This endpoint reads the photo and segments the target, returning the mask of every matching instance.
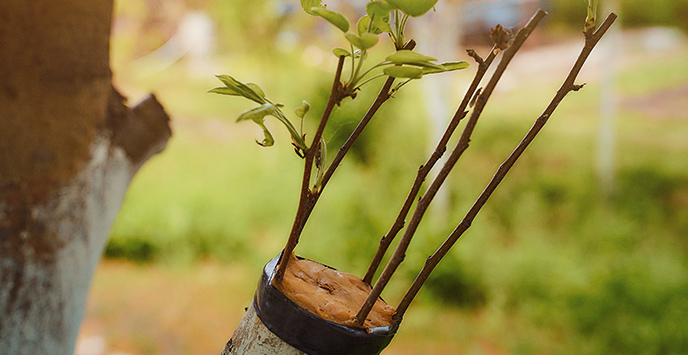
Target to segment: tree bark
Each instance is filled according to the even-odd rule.
[[[252,303],[241,322],[234,332],[231,338],[222,351],[221,355],[304,355],[305,353],[293,347],[281,339],[269,330],[262,322],[256,313]]]
[[[105,245],[108,231],[134,174],[147,159],[164,148],[170,135],[169,118],[155,98],[151,96],[132,109],[126,107],[124,98],[112,87],[109,65],[109,42],[112,7],[112,0],[39,0],[35,1],[3,0],[0,4],[0,131],[0,349],[7,354],[72,354],[82,318],[91,277]]]

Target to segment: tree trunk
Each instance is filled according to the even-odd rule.
[[[109,41],[112,7],[112,0],[39,0],[28,2],[17,0],[3,0],[0,4],[0,141],[0,349],[6,354],[72,354],[82,318],[91,277],[106,242],[107,234],[129,183],[137,170],[149,157],[163,149],[170,135],[169,118],[152,95],[131,110],[125,105],[124,99],[112,86],[109,65]]]

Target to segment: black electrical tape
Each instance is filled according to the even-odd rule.
[[[390,342],[398,329],[399,323],[388,326],[372,328],[359,328],[342,325],[317,317],[299,306],[288,298],[271,284],[280,255],[268,262],[264,268],[257,292],[253,301],[253,305],[259,318],[269,330],[290,345],[310,355],[378,355]]]

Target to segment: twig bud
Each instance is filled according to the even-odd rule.
[[[508,32],[502,25],[498,24],[497,26],[492,29],[490,36],[495,45],[501,50],[504,50],[508,48],[510,43],[510,36]]]

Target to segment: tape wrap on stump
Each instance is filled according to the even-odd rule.
[[[266,264],[253,302],[258,317],[269,330],[290,345],[310,355],[373,355],[378,354],[390,343],[398,328],[398,324],[383,327],[371,328],[359,328],[346,326],[325,320],[312,314],[299,306],[274,287],[271,282],[279,259],[279,255]]]

